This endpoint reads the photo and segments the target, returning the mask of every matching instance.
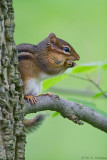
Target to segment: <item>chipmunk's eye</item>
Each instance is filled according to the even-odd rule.
[[[68,47],[64,47],[63,50],[66,52],[70,52],[70,49]]]

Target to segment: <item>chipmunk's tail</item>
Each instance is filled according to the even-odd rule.
[[[36,115],[34,118],[30,119],[25,119],[23,122],[25,126],[25,129],[27,133],[33,132],[34,130],[38,128],[38,126],[42,124],[43,120],[47,117],[46,116],[45,114],[38,114],[40,115]]]

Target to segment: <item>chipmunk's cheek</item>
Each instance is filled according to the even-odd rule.
[[[67,60],[65,64],[67,68],[71,68],[75,66],[77,64],[71,60]]]

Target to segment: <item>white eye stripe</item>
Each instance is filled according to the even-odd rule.
[[[70,55],[71,53],[71,49],[67,46],[63,46],[63,48],[62,48],[64,52],[64,54]]]
[[[67,46],[63,45],[63,49],[65,47],[69,48],[69,50],[71,50],[69,46]]]
[[[72,50],[67,46],[63,46],[63,50],[67,51],[65,52],[70,52]]]

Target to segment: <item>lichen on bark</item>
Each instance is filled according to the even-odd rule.
[[[17,66],[18,62],[17,57],[17,52],[16,52],[14,39],[13,37],[15,24],[14,23],[14,18],[13,1],[11,0],[0,0],[0,160],[22,160],[24,159],[25,141],[25,137],[26,139],[23,123],[23,117],[24,119],[23,110],[23,105],[22,88],[22,84],[20,78],[19,72],[17,70]]]

